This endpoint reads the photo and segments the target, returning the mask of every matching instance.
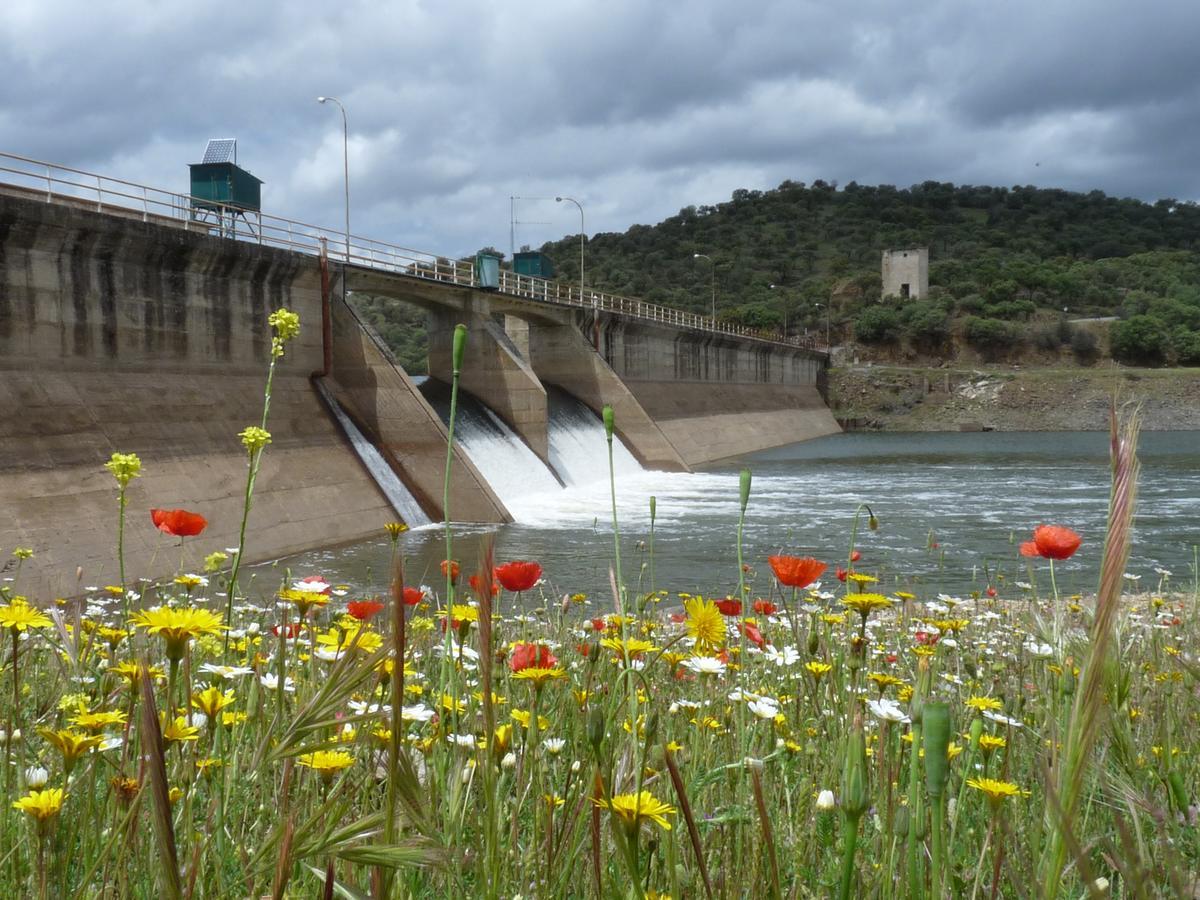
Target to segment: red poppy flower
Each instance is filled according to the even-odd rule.
[[[359,600],[349,602],[347,608],[348,613],[354,618],[360,621],[367,621],[373,617],[384,608],[384,604],[376,600]]]
[[[942,634],[923,631],[919,631],[915,633],[915,638],[918,644],[928,646],[934,646],[939,640]]]
[[[773,603],[764,599],[756,599],[753,604],[753,608],[756,613],[760,615],[769,616],[774,614],[779,611],[779,607]]]
[[[851,562],[856,562],[860,560],[862,556],[861,552],[856,549],[851,552],[850,559]]]
[[[595,618],[591,620],[592,628],[598,632],[606,630],[607,625],[606,621],[602,618]]]
[[[810,557],[776,556],[770,556],[768,561],[777,579],[784,585],[795,588],[802,588],[806,587],[818,578],[827,569],[827,564]]]
[[[988,586],[986,590],[986,595],[990,598],[995,598],[997,595],[997,589],[993,586]]]
[[[199,535],[207,526],[207,521],[202,515],[182,509],[150,509],[152,523],[161,531],[172,536],[186,537]]]
[[[1027,557],[1035,558],[1040,556],[1037,545],[1035,541],[1030,540],[1021,543],[1019,549],[1020,555]]]
[[[738,616],[741,612],[742,606],[741,601],[733,598],[726,598],[724,599],[715,601],[715,605],[720,613],[725,616],[729,617]]]
[[[421,603],[425,596],[420,588],[408,586],[403,589],[403,603],[407,606],[415,606]]]
[[[683,624],[687,619],[687,615],[683,613],[674,612],[669,615],[670,622],[677,624]]]
[[[888,663],[893,663],[897,662],[898,657],[895,653],[890,653],[885,656],[885,661]]]
[[[749,640],[760,648],[764,646],[765,640],[760,630],[754,625],[748,622],[743,621],[741,624],[743,632],[748,640]]]
[[[530,590],[542,576],[542,568],[539,563],[530,561],[511,561],[495,568],[495,576],[506,590],[514,593]]]
[[[846,581],[848,570],[841,567],[837,567],[835,571],[836,576],[839,581],[844,583]]]
[[[1033,539],[1039,555],[1045,558],[1057,560],[1065,560],[1074,554],[1081,544],[1081,536],[1070,529],[1062,526],[1042,525],[1035,529]]]
[[[547,646],[539,644],[522,642],[515,645],[510,660],[510,670],[517,673],[527,668],[553,668],[557,665],[558,661]]]
[[[277,625],[272,627],[272,634],[277,637],[281,635],[287,638],[293,639],[299,636],[302,630],[302,623],[296,622],[285,625]]]
[[[448,576],[452,584],[456,584],[460,573],[460,564],[456,561],[452,561],[443,560],[440,566],[443,577]]]
[[[482,583],[477,573],[469,577],[468,581],[470,588],[474,591],[477,596],[482,597],[483,593],[482,588]],[[500,585],[493,579],[490,589],[492,597],[498,596]]]

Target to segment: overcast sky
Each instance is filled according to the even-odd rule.
[[[722,202],[737,188],[768,189],[785,179],[910,185],[929,179],[959,183],[1054,186],[1143,197],[1200,197],[1200,1],[1097,2],[1049,0],[929,0],[904,6],[879,0],[765,1],[382,0],[338,2],[9,0],[0,3],[0,150],[186,192],[188,163],[198,162],[209,137],[237,137],[241,164],[262,179],[264,211],[337,228],[343,217],[342,121],[335,107],[314,100],[321,93],[341,98],[348,111],[351,211],[353,232],[451,256],[489,244],[509,250],[510,195],[552,198],[518,203],[518,245],[579,233],[578,210],[552,197],[568,194],[583,203],[588,234],[659,221],[687,205]]]

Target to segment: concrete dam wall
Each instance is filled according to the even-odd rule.
[[[812,351],[553,305],[361,267],[215,236],[183,223],[95,212],[75,203],[48,203],[0,188],[0,502],[0,559],[19,546],[36,554],[22,566],[18,591],[42,600],[117,582],[115,482],[103,466],[113,452],[138,453],[144,474],[129,485],[125,544],[128,576],[151,577],[197,567],[207,552],[237,546],[248,460],[237,433],[260,420],[271,338],[268,315],[281,306],[299,313],[302,330],[277,365],[267,429],[273,434],[258,476],[248,530],[247,563],[382,534],[383,524],[401,518],[385,492],[401,489],[430,520],[441,520],[446,428],[380,340],[341,299],[343,285],[420,304],[430,311],[430,374],[448,382],[449,340],[458,321],[469,326],[463,387],[479,396],[544,461],[548,434],[545,384],[561,388],[595,411],[612,404],[621,438],[645,467],[676,470],[839,430],[818,391],[826,360]],[[505,523],[512,517],[461,448],[455,446],[450,510],[455,522]],[[210,527],[184,547],[152,528],[151,507],[184,507],[205,515]],[[376,451],[368,465],[359,460],[344,429]]]
[[[31,547],[36,556],[23,565],[18,590],[41,599],[78,593],[82,586],[116,584],[116,487],[103,464],[114,451],[138,453],[145,474],[131,482],[125,538],[127,573],[143,575],[171,572],[180,562],[178,542],[155,531],[149,519],[150,507],[183,507],[202,513],[211,523],[201,538],[188,540],[185,566],[196,568],[204,552],[236,546],[248,463],[237,432],[260,421],[270,343],[269,312],[284,305],[300,313],[302,328],[277,367],[268,427],[273,439],[264,456],[249,522],[246,560],[262,560],[377,534],[397,515],[352,451],[315,393],[309,377],[324,370],[322,288],[318,259],[167,227],[0,195],[0,488],[0,548]],[[353,419],[384,448],[430,516],[439,517],[445,432],[435,415],[405,407],[408,385],[335,300],[331,314],[341,355],[331,387]],[[509,517],[464,458],[457,459],[453,508],[459,519],[501,522]],[[395,417],[407,424],[398,438]],[[404,468],[416,456],[428,462]]]

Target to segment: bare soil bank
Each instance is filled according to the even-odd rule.
[[[1093,368],[1026,368],[1016,367],[934,368],[871,366],[834,367],[829,373],[829,402],[838,420],[849,430],[928,431],[994,430],[1001,431],[1051,431],[1104,430],[1108,428],[1107,412],[1114,396],[1119,404],[1132,401],[1141,405],[1144,430],[1200,430],[1200,369],[1136,369],[1109,365]]]

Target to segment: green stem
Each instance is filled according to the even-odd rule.
[[[119,490],[119,508],[117,545],[119,573],[119,581],[122,592],[125,618],[128,618],[129,604],[125,580],[125,568],[123,548],[125,513],[127,502],[125,486],[121,486]]]
[[[932,798],[932,829],[931,868],[931,896],[936,900],[942,900],[943,895],[942,888],[943,883],[944,849],[943,843],[944,837],[945,797],[940,795]]]
[[[857,818],[845,817],[843,827],[843,855],[840,884],[838,896],[839,900],[847,900],[851,895],[851,889],[854,873],[854,860],[858,836],[858,830],[859,822]]]

